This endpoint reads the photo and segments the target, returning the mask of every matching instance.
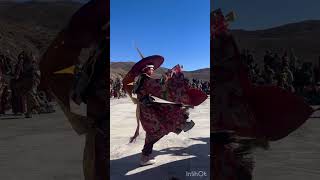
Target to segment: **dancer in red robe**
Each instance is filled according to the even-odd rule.
[[[226,27],[227,23],[220,9],[211,13],[211,54],[212,70],[211,79],[213,86],[211,93],[213,101],[211,108],[213,112],[213,116],[211,116],[211,139],[212,159],[213,179],[228,180],[245,179],[247,180],[252,178],[252,159],[244,160],[244,154],[249,154],[248,152],[244,153],[239,150],[239,146],[247,146],[247,143],[258,141],[265,144],[269,141],[273,141],[281,139],[287,136],[302,125],[314,111],[309,105],[304,102],[303,98],[297,96],[290,92],[275,86],[256,86],[251,83],[245,67],[240,60],[240,54],[236,43],[233,36]],[[244,137],[251,139],[245,143],[240,143]]]
[[[133,67],[123,80],[124,87],[130,96],[137,105],[137,120],[140,120],[143,128],[146,132],[145,144],[142,151],[140,165],[149,165],[155,163],[154,159],[151,155],[152,153],[153,145],[163,137],[171,132],[178,134],[184,131],[189,131],[194,125],[193,120],[187,121],[189,117],[187,109],[191,106],[195,106],[200,104],[207,98],[206,94],[198,90],[191,89],[185,80],[180,65],[176,66],[167,74],[167,78],[163,79],[153,79],[151,76],[153,75],[153,71],[159,67],[164,60],[163,57],[155,55],[144,58],[133,66]],[[157,97],[171,102],[173,103],[163,103],[155,102],[155,100],[152,96]],[[133,81],[136,76],[139,76],[137,81],[134,86],[128,86],[128,83]],[[139,131],[139,127],[138,125],[135,135],[131,140],[131,143],[137,136]],[[137,95],[137,99],[132,98],[132,92]],[[198,98],[194,97],[199,94]]]

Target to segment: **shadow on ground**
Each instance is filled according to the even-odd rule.
[[[188,147],[174,147],[163,149],[159,151],[154,151],[153,154],[155,156],[165,155],[174,156],[193,156],[190,158],[171,162],[157,166],[152,166],[152,168],[144,170],[140,172],[129,175],[125,175],[129,172],[140,168],[138,164],[141,155],[140,153],[129,156],[119,159],[110,161],[111,169],[111,180],[128,180],[126,179],[135,180],[147,179],[158,180],[170,180],[173,178],[174,180],[197,179],[209,179],[209,171],[210,159],[209,155],[210,151],[209,144],[210,138],[192,138],[193,140],[205,142],[205,144],[195,144]],[[190,172],[193,171],[205,171],[208,175],[205,177],[187,177],[185,172]]]

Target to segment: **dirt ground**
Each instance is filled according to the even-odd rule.
[[[129,138],[133,135],[136,125],[134,115],[135,107],[128,98],[123,99],[111,100],[110,160],[111,168],[111,180],[142,179],[165,180],[175,176],[181,180],[198,179],[209,179],[209,154],[210,150],[209,145],[209,99],[191,111],[190,117],[196,124],[194,128],[188,132],[179,135],[168,134],[154,146],[157,164],[145,167],[138,167],[140,155],[144,140],[144,131],[140,129],[140,135],[135,143],[129,144]],[[21,116],[6,115],[0,117],[0,179],[11,180],[83,180],[82,161],[84,142],[84,137],[77,135],[71,128],[61,111],[58,108],[56,113],[35,115],[30,119],[25,119]],[[320,133],[318,133],[320,125],[320,112],[316,112],[305,124],[287,137],[282,140],[270,143],[271,149],[267,151],[258,149],[254,153],[255,159],[254,180],[305,180],[320,180]]]
[[[201,105],[190,110],[190,118],[197,124],[190,131],[182,133],[178,135],[170,133],[155,144],[153,153],[156,157],[156,164],[151,166],[139,167],[139,160],[144,142],[145,134],[141,127],[140,134],[135,143],[129,144],[129,139],[134,133],[136,127],[135,110],[135,105],[127,98],[118,100],[112,99],[111,102],[111,139],[110,148],[111,180],[139,180],[143,179],[162,180],[166,180],[172,177],[180,178],[178,180],[201,179],[209,179],[210,174],[209,169],[210,162],[209,158],[210,146],[209,148],[210,126],[210,100],[208,99]]]

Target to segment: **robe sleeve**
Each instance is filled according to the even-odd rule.
[[[148,93],[155,97],[168,101],[179,104],[191,105],[193,106],[198,105],[204,101],[207,97],[205,93],[197,89],[193,89],[189,86],[188,82],[184,79],[183,75],[176,75],[178,76],[174,76],[163,82],[159,79],[155,79],[149,78],[145,80],[144,84],[144,88],[146,91]]]

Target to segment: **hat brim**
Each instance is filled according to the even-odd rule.
[[[146,67],[146,66],[151,64],[155,67],[152,68],[155,70],[159,68],[163,63],[164,62],[164,58],[162,56],[156,55],[152,55],[154,56],[149,56],[142,59],[134,65],[128,73],[135,77],[141,74],[142,69]]]
[[[126,75],[123,79],[122,83],[123,83],[124,88],[129,94],[131,96],[133,88],[133,84],[130,84],[134,82],[135,77],[136,77],[142,73],[142,69],[147,65],[152,64],[154,65],[154,70],[155,70],[161,66],[164,61],[164,59],[163,57],[158,55],[153,55],[155,56],[149,56],[140,60],[140,61],[136,63]]]

